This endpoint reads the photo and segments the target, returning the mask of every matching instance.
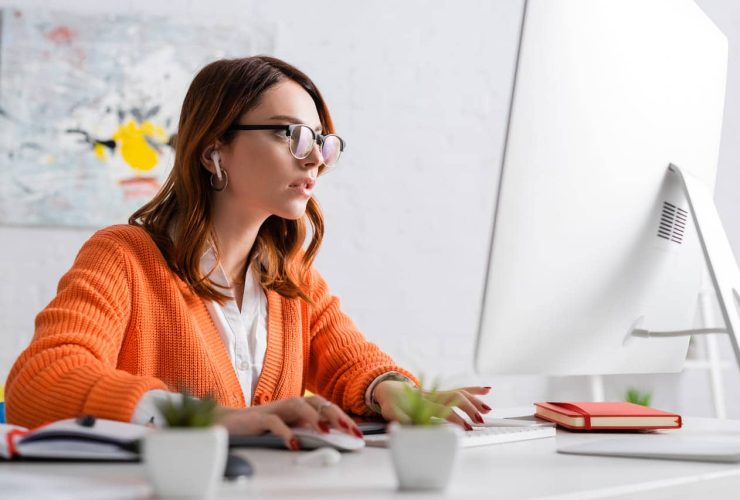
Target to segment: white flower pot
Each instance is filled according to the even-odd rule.
[[[147,473],[157,495],[199,498],[213,498],[223,478],[228,449],[228,432],[224,427],[214,426],[203,428],[173,428],[157,430],[149,433],[144,437],[142,445],[142,454]]]
[[[460,437],[462,431],[456,427],[449,425],[421,426],[403,426],[393,422],[390,427],[390,448],[395,470],[399,483],[399,488],[403,490],[440,490],[446,488],[455,466]]]

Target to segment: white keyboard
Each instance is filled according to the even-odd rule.
[[[556,431],[555,426],[540,426],[518,427],[506,426],[504,427],[474,427],[473,431],[464,432],[461,441],[461,447],[473,447],[534,439],[555,437]]]
[[[474,430],[462,432],[462,437],[459,444],[464,448],[543,438],[555,437],[556,431],[554,426],[545,425],[547,426],[509,426],[495,427],[491,426],[481,427],[474,427]],[[373,434],[365,436],[365,441],[367,446],[378,447],[388,447],[388,434]]]

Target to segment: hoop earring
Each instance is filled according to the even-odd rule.
[[[223,182],[222,180],[223,185],[219,186],[216,185],[216,182],[214,182],[215,174],[211,174],[210,179],[210,185],[214,191],[219,192],[223,191],[227,187],[228,183],[228,175],[227,171],[222,169],[221,171],[223,176]]]

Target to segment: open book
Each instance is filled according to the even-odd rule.
[[[0,424],[0,458],[12,459],[17,457],[60,460],[106,460],[135,461],[139,459],[138,442],[151,429],[147,427],[118,421],[85,417],[78,419],[65,419],[31,429],[9,424]]]

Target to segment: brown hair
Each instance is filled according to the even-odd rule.
[[[228,298],[200,269],[200,259],[211,239],[213,230],[212,207],[214,193],[211,187],[209,173],[201,164],[202,155],[219,140],[227,145],[235,134],[226,130],[242,115],[256,106],[263,92],[286,78],[300,84],[313,99],[325,134],[334,132],[333,122],[324,100],[313,82],[298,69],[278,59],[265,56],[255,56],[246,58],[218,60],[203,67],[192,82],[183,102],[175,145],[175,158],[172,170],[158,194],[129,218],[129,224],[143,227],[152,237],[162,252],[171,269],[201,297],[222,303]],[[317,201],[312,197],[308,202],[305,216],[297,220],[287,220],[274,215],[269,217],[260,228],[250,257],[260,264],[258,272],[262,286],[290,298],[300,297],[311,302],[305,291],[307,274],[320,245],[324,230],[323,216]],[[312,236],[307,249],[303,249],[307,229],[305,218],[311,224]]]

